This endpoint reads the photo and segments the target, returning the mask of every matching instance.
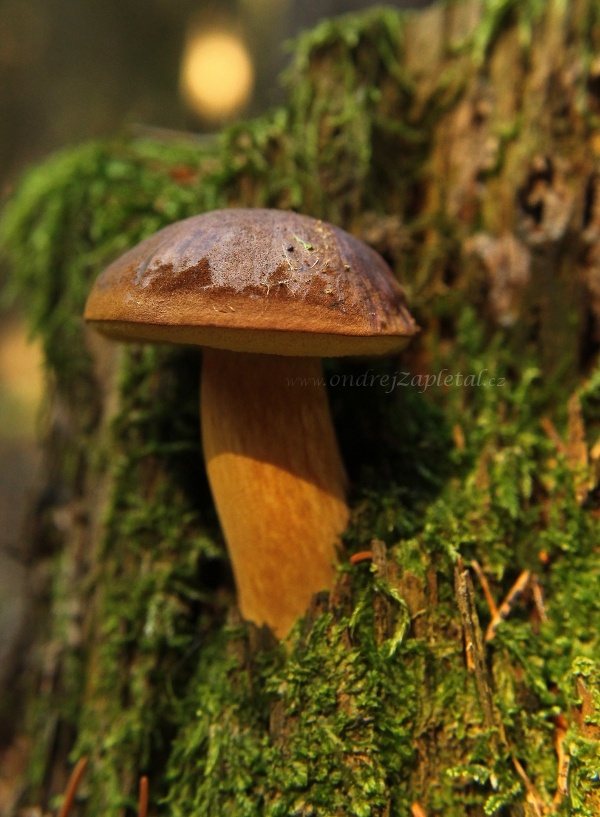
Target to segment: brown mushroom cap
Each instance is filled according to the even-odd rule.
[[[418,329],[407,309],[404,292],[383,259],[364,243],[331,224],[295,212],[264,209],[226,209],[194,216],[162,229],[116,260],[99,276],[86,304],[85,318],[106,335],[119,339],[190,344],[246,352],[317,357],[391,353],[401,348]]]

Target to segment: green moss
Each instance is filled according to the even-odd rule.
[[[579,657],[574,660],[570,678],[573,688],[575,706],[581,707],[581,720],[577,729],[573,729],[566,739],[571,758],[570,774],[573,787],[572,803],[573,809],[572,813],[578,815],[592,815],[600,802],[600,665],[590,658]]]
[[[516,19],[517,28],[521,45],[526,53],[530,50],[533,38],[535,25],[540,23],[549,4],[541,0],[531,0],[527,3],[519,3],[514,0],[488,0],[484,4],[484,11],[482,19],[471,44],[476,62],[482,64],[486,56],[500,34],[511,22],[511,17]],[[558,8],[563,0],[559,0],[552,4]]]
[[[526,790],[511,761],[517,757],[541,797],[550,800],[556,787],[557,763],[554,748],[554,719],[572,700],[572,663],[597,648],[597,632],[589,623],[600,619],[593,584],[598,573],[597,522],[575,499],[572,473],[539,426],[539,413],[546,397],[532,365],[512,377],[495,340],[486,341],[472,312],[465,310],[451,356],[466,378],[486,368],[506,385],[493,388],[455,387],[436,400],[413,387],[378,403],[390,449],[387,458],[375,457],[387,473],[388,492],[375,491],[369,466],[358,479],[356,511],[345,541],[351,549],[362,549],[374,533],[387,542],[400,574],[395,580],[384,579],[364,564],[343,567],[334,599],[291,636],[288,653],[264,652],[257,657],[239,630],[220,632],[207,645],[181,704],[179,728],[167,769],[169,784],[166,802],[173,813],[266,814],[370,814],[404,814],[416,797],[434,811],[457,815],[477,805],[490,814],[523,798]],[[546,622],[536,621],[531,596],[517,605],[488,648],[492,668],[495,709],[505,737],[485,724],[476,685],[465,669],[460,628],[457,620],[451,568],[459,553],[467,563],[476,558],[485,569],[499,600],[524,567],[538,572],[550,614]],[[400,399],[410,405],[421,432],[435,415],[438,433],[429,439],[435,457],[435,439],[448,441],[447,427],[459,422],[466,433],[466,448],[428,465],[418,491],[421,513],[415,514],[414,473],[396,458],[394,448],[403,431],[393,423]],[[425,626],[417,631],[418,612],[409,616],[402,579],[410,572],[424,586],[433,568],[438,603],[427,611]],[[423,435],[410,432],[402,444],[404,457],[413,462],[422,455]],[[430,764],[437,769],[434,786],[421,791],[417,781]],[[476,593],[482,627],[491,619],[481,593]],[[584,774],[593,774],[594,753],[581,752]],[[542,549],[550,556],[546,568],[538,560]]]
[[[210,590],[210,576],[216,569],[225,572],[222,549],[215,537],[215,521],[199,453],[197,392],[198,384],[198,356],[192,352],[151,348],[127,350],[122,370],[122,409],[113,426],[112,499],[107,514],[103,547],[94,581],[97,604],[97,636],[92,654],[88,656],[86,703],[80,717],[77,753],[93,756],[95,765],[92,809],[106,811],[123,804],[123,773],[145,769],[156,783],[156,769],[176,721],[177,701],[195,667],[198,642],[206,628],[214,627],[225,612]],[[210,604],[211,619],[205,618]]]
[[[25,175],[3,216],[0,231],[0,243],[10,251],[16,273],[10,284],[9,297],[23,293],[32,331],[42,337],[48,364],[62,380],[85,378],[90,363],[85,355],[73,354],[73,349],[81,346],[81,315],[91,281],[100,267],[135,243],[169,223],[215,205],[209,186],[201,185],[195,174],[202,154],[188,146],[166,146],[157,160],[154,146],[147,142],[92,144],[60,154]],[[182,183],[181,178],[186,172],[193,183]]]

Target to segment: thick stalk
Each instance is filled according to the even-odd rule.
[[[233,567],[242,616],[259,625],[267,623],[279,638],[285,636],[296,619],[305,612],[313,594],[332,585],[338,537],[347,524],[348,510],[345,500],[345,473],[334,432],[319,359],[244,354],[208,349],[203,352],[201,399],[202,438],[208,476]]]

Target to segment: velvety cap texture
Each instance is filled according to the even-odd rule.
[[[404,293],[385,261],[364,243],[332,224],[292,212],[267,209],[229,209],[209,212],[172,224],[148,238],[111,264],[97,279],[86,306],[85,318],[105,334],[119,339],[189,344],[249,352],[286,355],[331,356],[389,353],[401,348],[418,329],[408,311]]]

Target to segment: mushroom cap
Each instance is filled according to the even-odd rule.
[[[106,335],[123,340],[180,343],[247,352],[318,357],[389,353],[401,349],[418,328],[407,310],[405,294],[382,257],[364,243],[332,224],[293,212],[268,209],[226,209],[204,213],[172,224],[146,239],[115,261],[98,277],[86,305],[85,319]]]

